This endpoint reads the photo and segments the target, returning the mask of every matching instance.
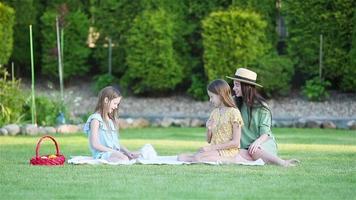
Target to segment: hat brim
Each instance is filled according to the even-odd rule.
[[[225,76],[230,79],[235,80],[249,84],[254,85],[259,87],[263,87],[263,86],[254,82],[246,80],[233,77]]]

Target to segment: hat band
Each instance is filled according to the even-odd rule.
[[[236,75],[235,74],[235,78],[241,79],[247,81],[254,82],[255,84],[256,80],[254,80],[247,78]]]

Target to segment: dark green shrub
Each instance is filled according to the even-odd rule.
[[[61,111],[63,113],[65,117],[68,121],[69,117],[69,116],[65,107],[65,106],[60,103],[60,101],[53,100],[48,98],[49,97],[41,96],[37,96],[35,97],[36,109],[36,121],[38,125],[45,126],[52,126],[57,124],[56,120]],[[23,111],[25,115],[24,120],[29,121],[31,121],[31,98],[28,98],[24,106],[23,107]]]
[[[19,0],[5,0],[5,2],[15,10],[15,22],[13,36],[13,49],[10,60],[12,62],[14,62],[16,70],[19,74],[29,77],[31,76],[31,66],[29,38],[29,25],[32,25],[34,50],[34,58],[35,66],[39,66],[40,62],[40,40],[41,36],[40,31],[40,26],[37,17],[42,13],[41,7],[43,6],[39,1],[35,0],[17,1]]]
[[[286,56],[279,56],[276,54],[267,54],[257,61],[256,65],[250,68],[257,72],[258,76],[258,82],[263,85],[263,90],[268,96],[277,95],[287,95],[290,89],[290,83],[292,78],[294,74],[294,65],[292,61]]]
[[[1,127],[6,124],[13,123],[17,123],[21,121],[23,117],[22,110],[22,106],[25,102],[25,94],[21,91],[20,86],[20,80],[14,80],[16,81],[8,80],[7,79],[8,73],[4,68],[0,66],[0,127]]]
[[[15,20],[15,14],[14,10],[10,7],[0,2],[0,53],[0,65],[7,64],[9,58],[12,52],[13,48],[13,28]]]
[[[72,11],[68,7],[69,11],[62,13],[64,21],[62,26],[64,31],[63,66],[63,78],[67,79],[75,75],[83,75],[90,69],[86,64],[90,51],[86,43],[88,38],[89,24],[88,18],[81,10]],[[41,18],[43,24],[42,31],[43,38],[42,49],[43,54],[42,61],[42,73],[54,77],[58,77],[59,75],[58,70],[56,30],[56,16],[58,13],[54,10],[48,9]]]
[[[208,99],[207,90],[207,82],[203,80],[205,80],[205,79],[198,75],[193,75],[192,78],[192,83],[189,89],[188,88],[188,93],[194,98],[198,100],[200,100],[204,101]]]
[[[277,14],[276,1],[277,0],[266,0],[262,1],[258,0],[233,0],[231,6],[243,9],[247,9],[252,10],[261,16],[262,19],[267,22],[266,34],[266,38],[267,36],[269,42],[275,47],[278,41],[278,36],[276,30],[276,20],[278,16]]]
[[[140,16],[135,19],[127,40],[128,44],[127,53],[127,63],[129,67],[126,72],[123,78],[123,83],[130,86],[135,94],[168,91],[174,89],[177,84],[182,80],[183,76],[182,68],[178,63],[178,58],[174,50],[173,45],[175,34],[174,22],[168,12],[161,9],[159,10],[154,10],[144,11]]]
[[[350,65],[348,54],[350,50],[351,44],[353,8],[355,7],[354,1],[344,0],[337,1],[329,0],[307,0],[303,1],[285,0],[283,4],[282,8],[287,20],[287,25],[289,32],[288,41],[288,53],[291,59],[295,60],[296,65],[295,67],[298,72],[302,72],[307,79],[312,75],[317,75],[319,68],[319,54],[320,34],[323,34],[323,77],[332,82],[334,88],[340,88],[340,84],[349,71],[355,71],[355,66]]]
[[[203,20],[203,38],[205,71],[209,80],[220,78],[224,78],[226,75],[234,73],[237,67],[247,66],[255,62],[256,59],[264,55],[266,51],[270,46],[265,40],[265,34],[266,22],[257,14],[251,11],[236,9],[235,8],[225,11],[212,12],[207,18]]]
[[[95,31],[99,32],[100,34],[95,46],[94,55],[93,55],[97,62],[101,72],[107,72],[108,66],[108,38],[110,37],[112,41],[112,70],[113,74],[119,77],[123,75],[126,70],[127,66],[125,61],[126,55],[127,40],[128,32],[133,24],[133,21],[135,18],[142,10],[141,1],[119,0],[107,0],[103,1],[91,1],[90,12],[94,16],[91,21]]]
[[[332,84],[328,81],[322,80],[318,77],[314,77],[313,79],[306,81],[306,83],[304,87],[303,88],[303,94],[311,101],[322,101],[327,99],[328,97],[329,99],[329,92],[325,89],[331,85]]]
[[[350,52],[348,57],[350,61],[349,67],[345,70],[341,85],[341,90],[346,91],[352,91],[356,92],[356,47],[356,10],[354,7],[354,15],[352,21],[353,30],[352,35],[352,43]]]
[[[114,76],[107,74],[102,74],[104,75],[99,75],[94,77],[95,85],[94,84],[94,89],[95,93],[97,93],[102,89],[107,86],[114,85],[114,84],[118,84],[119,80]]]

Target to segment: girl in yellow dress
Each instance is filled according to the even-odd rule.
[[[210,116],[206,124],[207,130],[207,142],[211,144],[203,147],[193,154],[182,154],[178,156],[178,160],[188,162],[209,162],[224,161],[232,159],[239,153],[241,133],[241,127],[244,125],[239,111],[236,107],[231,94],[231,89],[226,81],[219,79],[213,81],[208,85],[207,90],[210,100],[214,107],[215,107]]]

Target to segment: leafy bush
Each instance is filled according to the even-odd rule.
[[[21,121],[23,117],[22,110],[22,106],[25,102],[25,94],[21,91],[20,86],[20,80],[11,81],[7,80],[8,73],[5,69],[0,66],[0,121],[0,127],[1,127],[6,124],[12,123],[16,123]]]
[[[35,97],[36,109],[36,121],[38,125],[45,126],[52,126],[57,124],[57,118],[61,112],[64,113],[65,117],[69,120],[69,116],[66,109],[64,105],[63,105],[58,101],[49,99],[48,97],[42,96],[37,96]],[[23,111],[25,114],[24,120],[29,121],[31,120],[31,98],[28,98],[26,102],[23,107]]]
[[[31,61],[30,56],[29,33],[29,25],[32,25],[33,36],[34,52],[40,52],[40,39],[41,37],[40,32],[40,28],[37,17],[41,12],[40,6],[41,2],[36,0],[17,1],[15,0],[5,0],[5,2],[15,10],[15,22],[13,36],[13,49],[12,54],[10,59],[15,63],[15,66],[21,74],[31,78]],[[40,62],[40,53],[34,53],[34,58],[35,66],[39,66]]]
[[[265,39],[265,34],[266,22],[257,14],[251,11],[233,8],[226,11],[219,11],[211,13],[208,17],[203,20],[203,38],[205,71],[209,80],[226,77],[225,75],[234,73],[237,67],[247,66],[255,62],[257,58],[264,55],[269,46]]]
[[[91,13],[94,17],[92,22],[96,32],[100,32],[100,36],[96,42],[94,53],[94,57],[97,61],[101,72],[107,72],[108,60],[108,38],[110,37],[112,41],[112,63],[113,69],[112,67],[113,74],[119,77],[123,75],[127,68],[127,65],[125,61],[126,55],[127,40],[128,32],[132,26],[134,18],[142,11],[141,5],[141,1],[121,0],[107,0],[103,1],[91,1]]]
[[[346,91],[352,91],[356,92],[356,46],[356,9],[354,9],[354,15],[352,21],[353,30],[352,35],[352,43],[348,58],[350,59],[349,66],[347,69],[345,69],[341,85],[341,90]]]
[[[323,34],[323,61],[324,65],[323,72],[323,77],[331,81],[336,87],[340,87],[341,82],[348,73],[355,70],[355,66],[350,65],[348,54],[350,50],[351,44],[352,26],[353,28],[352,19],[355,5],[354,1],[344,0],[335,1],[331,0],[307,0],[303,1],[285,0],[282,8],[287,20],[287,25],[289,32],[288,41],[288,53],[295,62],[297,71],[309,75],[314,75],[318,74],[320,34]]]
[[[290,89],[290,83],[292,78],[294,74],[294,66],[292,61],[288,57],[284,56],[279,56],[275,53],[276,54],[267,54],[257,61],[256,65],[252,65],[254,66],[249,68],[253,69],[258,75],[258,82],[262,84],[264,92],[269,96],[271,96],[275,94],[280,95],[287,95]]]
[[[276,46],[278,40],[278,36],[276,33],[276,20],[278,16],[277,17],[276,6],[276,1],[274,0],[263,0],[265,1],[257,0],[236,0],[232,1],[232,6],[237,7],[243,9],[247,9],[252,10],[259,14],[263,20],[267,22],[266,34],[266,38],[267,36],[269,42],[275,46]]]
[[[178,63],[178,58],[173,47],[173,43],[175,36],[174,22],[168,13],[161,9],[159,10],[151,10],[145,11],[135,19],[127,40],[128,44],[127,53],[127,63],[129,67],[126,72],[123,78],[123,85],[130,85],[134,93],[138,94],[154,92],[162,92],[172,90],[183,78],[183,72],[182,68]]]
[[[314,77],[313,79],[307,81],[305,86],[303,88],[303,94],[309,99],[307,100],[316,101],[322,101],[328,98],[329,96],[329,92],[325,89],[331,85],[332,84],[328,81],[322,80],[318,77]]]
[[[119,80],[115,77],[111,75],[107,74],[102,74],[104,75],[99,75],[94,77],[95,82],[94,89],[95,93],[97,93],[102,89],[107,86],[113,85],[114,84],[118,84]]]
[[[206,81],[204,81],[205,79],[198,75],[193,75],[192,78],[192,83],[189,89],[188,88],[188,93],[194,98],[198,100],[200,100],[204,101],[208,99],[207,92],[207,85]]]
[[[72,11],[60,13],[63,19],[62,22],[64,36],[63,47],[63,78],[67,79],[74,75],[83,75],[90,70],[86,64],[90,51],[86,43],[88,35],[89,25],[88,17],[80,10]],[[51,9],[48,9],[41,18],[43,25],[42,31],[43,39],[42,50],[43,54],[42,61],[42,73],[55,77],[59,77],[58,69],[56,29],[56,18],[57,12]]]
[[[0,50],[1,48],[0,55],[0,65],[2,64],[6,64],[12,52],[13,46],[13,28],[15,20],[15,15],[14,10],[10,7],[0,2]]]

